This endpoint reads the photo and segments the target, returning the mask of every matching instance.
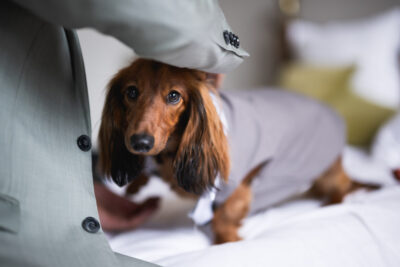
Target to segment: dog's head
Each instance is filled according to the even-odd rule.
[[[198,194],[213,186],[215,178],[219,172],[223,179],[227,179],[229,171],[229,157],[227,141],[222,125],[209,92],[214,89],[216,83],[215,76],[200,71],[175,67],[145,59],[139,59],[126,68],[120,70],[110,83],[102,116],[99,138],[100,168],[105,175],[110,176],[120,186],[132,181],[142,170],[145,156],[153,156],[162,152],[168,146],[172,136],[178,137],[173,153],[174,157],[173,164],[174,173],[179,185],[188,192]]]

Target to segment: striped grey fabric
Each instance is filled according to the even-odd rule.
[[[146,262],[116,254],[112,251],[102,231],[97,228],[94,222],[99,221],[93,187],[89,138],[91,134],[89,108],[85,74],[78,40],[74,32],[63,27],[75,28],[90,26],[115,36],[129,45],[141,55],[175,65],[209,70],[228,71],[241,63],[247,52],[226,45],[218,29],[210,30],[203,17],[209,17],[217,28],[228,27],[216,2],[211,0],[199,1],[155,1],[151,4],[147,1],[70,0],[66,1],[46,0],[31,1],[17,0],[11,2],[6,0],[0,3],[0,133],[0,266],[49,266],[53,267],[88,266],[155,266]]]

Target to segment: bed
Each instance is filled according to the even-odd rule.
[[[372,162],[366,151],[352,147],[347,147],[344,156],[345,166],[352,165],[352,172],[371,180],[371,173],[375,174],[375,181],[383,182],[384,188],[374,192],[359,191],[348,196],[343,204],[323,207],[319,201],[298,196],[269,210],[246,219],[240,231],[244,241],[219,245],[212,245],[207,235],[195,227],[186,215],[193,207],[195,202],[181,199],[168,190],[167,186],[154,177],[149,186],[134,199],[139,200],[151,195],[164,195],[160,211],[140,229],[117,235],[108,234],[110,245],[114,251],[166,266],[222,266],[329,266],[400,266],[400,185],[384,173],[379,165]],[[116,192],[122,193],[122,190],[109,183],[110,188]],[[364,174],[367,169],[369,174]]]

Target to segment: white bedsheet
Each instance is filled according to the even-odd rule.
[[[109,242],[114,251],[167,266],[204,267],[213,266],[226,267],[245,266],[350,266],[385,266],[400,267],[400,186],[389,182],[383,189],[373,192],[357,192],[347,197],[343,204],[325,207],[320,207],[319,201],[299,198],[246,219],[240,233],[244,237],[243,241],[215,246],[211,245],[207,237],[193,226],[186,214],[194,205],[193,201],[182,202],[168,192],[159,213],[149,222],[139,229],[115,236],[109,236]],[[159,182],[152,182],[151,186],[140,196],[159,194],[161,186]],[[363,157],[351,162],[357,162],[359,168],[362,168]],[[365,161],[370,167],[372,163]]]

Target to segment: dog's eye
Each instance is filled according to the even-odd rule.
[[[128,97],[128,98],[132,99],[136,99],[138,97],[139,93],[138,88],[135,86],[129,86],[126,91],[126,93]]]
[[[176,91],[171,91],[167,96],[167,102],[171,104],[176,104],[180,101],[181,97],[180,93],[179,93]]]

